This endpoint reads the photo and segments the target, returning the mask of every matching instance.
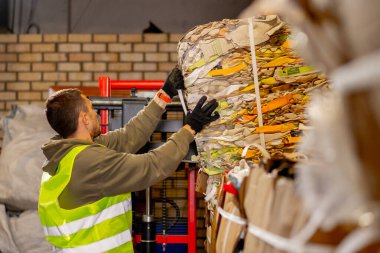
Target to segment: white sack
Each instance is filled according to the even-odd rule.
[[[5,206],[1,204],[0,205],[0,252],[5,253],[19,253],[19,251],[14,242],[9,225],[9,219],[5,211]]]
[[[15,241],[17,246],[22,253],[47,253],[52,252],[52,246],[46,241],[39,218],[37,210],[29,210],[24,212],[18,217],[12,217],[10,220],[10,227]]]
[[[11,207],[23,210],[37,208],[38,196],[39,189],[42,172],[41,168],[45,158],[40,147],[49,140],[48,139],[55,134],[48,124],[44,112],[43,108],[35,105],[28,105],[26,106],[19,106],[13,118],[5,118],[3,122],[4,133],[5,135],[3,148],[0,157],[0,202],[5,204]]]

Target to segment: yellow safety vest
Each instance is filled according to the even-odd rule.
[[[69,182],[71,177],[73,164],[76,156],[89,145],[84,145],[73,148],[59,163],[57,172],[54,176],[44,173],[42,177],[40,192],[38,209],[39,215],[47,241],[51,243],[54,247],[53,252],[72,253],[76,253],[81,252],[86,253],[105,252],[109,253],[114,252],[133,252],[132,238],[130,229],[132,225],[132,206],[130,193],[109,197],[105,197],[95,202],[69,210],[60,208],[58,198]]]

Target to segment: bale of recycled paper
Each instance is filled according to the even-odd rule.
[[[288,26],[275,15],[268,15],[254,18],[253,23],[254,44],[256,50],[253,58],[250,46],[249,30],[248,20],[224,20],[195,27],[186,34],[180,41],[178,45],[178,64],[184,74],[185,88],[185,96],[189,109],[193,108],[201,96],[207,95],[209,99],[216,99],[219,104],[217,110],[222,117],[203,129],[196,137],[200,166],[208,174],[222,173],[235,167],[239,161],[242,148],[249,144],[260,142],[260,134],[264,134],[266,147],[271,154],[279,154],[284,155],[293,153],[301,137],[300,131],[307,120],[304,116],[305,106],[309,99],[309,94],[312,90],[327,86],[327,79],[315,70],[307,65],[298,57],[294,53],[291,47],[291,34]],[[263,126],[258,125],[259,111],[256,105],[256,100],[253,75],[253,60],[257,65],[257,71],[262,109]],[[250,150],[248,159],[258,160],[261,153],[255,150]]]

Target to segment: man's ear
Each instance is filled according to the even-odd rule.
[[[83,111],[81,112],[80,113],[80,117],[79,115],[80,120],[84,125],[88,125],[89,123],[89,118],[87,113]]]

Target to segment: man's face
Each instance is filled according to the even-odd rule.
[[[93,139],[100,135],[101,134],[100,130],[100,126],[96,111],[94,110],[92,106],[92,102],[86,97],[83,94],[82,96],[83,98],[86,102],[86,106],[88,111],[86,112],[89,118],[89,122],[88,129],[90,134],[92,138]]]

